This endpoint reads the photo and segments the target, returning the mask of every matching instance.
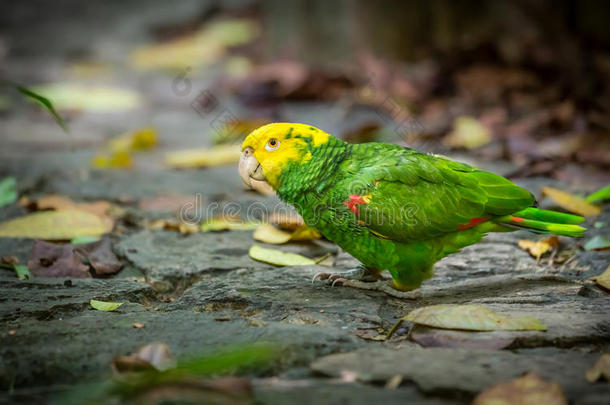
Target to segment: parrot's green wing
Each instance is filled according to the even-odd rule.
[[[499,175],[479,170],[471,166],[444,158],[420,153],[410,149],[388,144],[370,143],[354,145],[352,151],[354,159],[350,159],[346,169],[354,178],[348,186],[349,199],[359,195],[367,201],[350,208],[361,224],[380,236],[400,241],[424,240],[470,227],[490,218],[511,214],[534,204],[535,200],[532,194]]]

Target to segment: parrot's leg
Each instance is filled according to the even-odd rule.
[[[377,270],[368,268],[364,266],[357,266],[359,267],[339,272],[334,272],[332,273],[322,272],[315,274],[312,280],[313,284],[317,279],[322,280],[327,280],[328,283],[334,286],[340,283],[344,283],[351,280],[363,282],[379,280],[381,276]]]
[[[393,297],[404,299],[418,299],[422,297],[420,290],[412,291],[400,291],[393,287],[392,283],[385,280],[380,280],[373,282],[365,282],[357,280],[347,279],[349,280],[340,280],[332,284],[335,285],[340,285],[345,287],[349,287],[372,291],[379,291],[387,294]]]

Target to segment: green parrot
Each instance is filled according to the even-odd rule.
[[[586,228],[576,225],[584,221],[583,217],[536,208],[534,195],[503,177],[445,157],[423,153],[396,144],[378,143],[349,144],[313,126],[295,123],[273,123],[261,127],[249,134],[243,143],[239,171],[244,182],[251,187],[260,182],[267,182],[283,201],[294,206],[306,223],[360,261],[363,266],[341,273],[321,273],[316,277],[345,285],[362,286],[364,280],[379,280],[381,271],[388,270],[392,277],[393,288],[402,291],[415,290],[425,280],[433,276],[433,265],[440,259],[480,240],[489,232],[502,232],[523,229],[537,233],[582,237]],[[346,283],[352,279],[358,283]]]

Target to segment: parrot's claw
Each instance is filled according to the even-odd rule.
[[[355,288],[372,291],[379,291],[387,294],[393,297],[403,299],[418,299],[422,298],[422,294],[419,290],[413,291],[400,291],[393,287],[391,283],[386,280],[381,280],[374,282],[364,282],[356,280],[345,280],[342,284],[342,286]]]
[[[327,283],[335,287],[339,283],[345,284],[344,283],[349,280],[375,280],[379,278],[378,273],[375,273],[363,266],[362,266],[344,271],[334,273],[320,272],[315,274],[312,280],[312,284],[317,280],[327,280]]]

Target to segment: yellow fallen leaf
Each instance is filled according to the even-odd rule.
[[[261,223],[257,222],[243,222],[240,217],[220,216],[222,217],[215,217],[207,220],[202,223],[200,229],[205,232],[210,231],[239,230],[251,230],[256,228]]]
[[[128,168],[132,166],[132,160],[130,152],[124,151],[113,153],[103,153],[95,155],[92,159],[91,162],[92,167],[100,169],[115,168]]]
[[[292,233],[281,230],[270,224],[265,224],[258,225],[253,235],[254,239],[265,243],[274,244],[282,244],[291,241],[302,241],[316,239],[320,237],[320,234],[315,230],[303,225],[293,231]]]
[[[454,128],[452,132],[448,134],[444,141],[447,146],[455,148],[459,148],[474,149],[485,145],[492,140],[491,131],[476,118],[465,116],[457,118],[454,124]]]
[[[291,241],[304,241],[316,239],[320,239],[321,235],[318,231],[305,225],[303,225],[296,229],[291,235]]]
[[[260,224],[255,230],[253,234],[253,238],[258,241],[271,244],[282,244],[290,241],[291,237],[291,233],[281,230],[269,224]]]
[[[107,148],[114,153],[125,152],[139,151],[151,149],[157,145],[157,132],[155,128],[151,127],[144,127],[131,131],[129,131],[113,138],[108,141]]]
[[[605,288],[606,289],[610,290],[610,265],[602,274],[591,278],[590,279],[594,281],[599,285]]]
[[[214,21],[204,26],[190,35],[184,36],[163,43],[143,47],[135,50],[131,56],[131,63],[134,68],[143,70],[150,69],[169,69],[176,70],[183,69],[188,66],[193,67],[208,65],[216,61],[225,54],[227,47],[248,43],[258,34],[258,26],[254,21],[246,19],[230,19],[226,20]]]
[[[113,311],[121,306],[124,303],[112,302],[107,302],[95,300],[91,299],[93,300],[90,300],[90,304],[94,309],[102,311]]]
[[[316,264],[314,260],[297,254],[284,252],[274,249],[268,249],[254,244],[249,250],[249,255],[252,259],[266,263],[272,264],[278,266],[312,265]]]
[[[586,379],[590,382],[594,382],[598,381],[602,377],[608,382],[610,382],[610,354],[605,353],[596,362],[593,368],[586,371]]]
[[[47,98],[52,102],[56,109],[63,110],[72,110],[103,113],[121,111],[132,109],[137,107],[142,103],[142,99],[139,93],[125,88],[97,86],[89,86],[72,83],[58,83],[39,87],[32,90]]]
[[[79,236],[98,236],[112,231],[112,223],[97,215],[88,212],[77,210],[61,210],[59,211],[46,211],[33,213],[28,215],[4,222],[0,224],[0,237],[24,238],[28,238],[52,240],[70,240]]]
[[[518,244],[520,248],[524,250],[529,252],[531,256],[532,256],[539,260],[541,256],[550,251],[555,250],[559,247],[559,239],[555,236],[551,236],[551,237],[537,241],[527,240],[519,240]]]
[[[437,305],[429,306],[419,308],[412,311],[405,317],[402,320],[437,328],[482,331],[507,330],[535,330],[542,331],[546,330],[546,326],[536,319],[530,316],[513,317],[496,313],[490,309],[479,305],[466,305],[441,304]]]
[[[579,197],[551,187],[543,187],[541,191],[544,196],[548,196],[552,200],[560,207],[572,212],[585,216],[591,216],[598,215],[602,212],[600,208],[588,202],[585,198]]]
[[[510,381],[498,384],[491,387],[480,393],[473,401],[473,405],[568,405],[568,402],[559,384],[545,381],[535,374],[530,373]]]
[[[204,149],[191,149],[187,150],[170,152],[165,155],[165,164],[174,168],[193,168],[238,163],[241,155],[240,147],[237,145],[223,145]]]

